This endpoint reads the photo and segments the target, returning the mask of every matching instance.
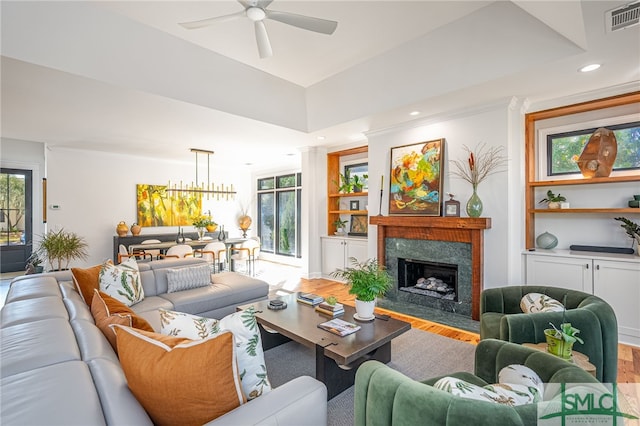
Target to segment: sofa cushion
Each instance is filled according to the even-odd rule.
[[[87,305],[91,306],[94,290],[99,288],[100,279],[99,278],[100,272],[103,266],[102,264],[85,269],[79,268],[71,268],[74,283],[80,294]]]
[[[193,339],[204,339],[218,335],[225,331],[229,331],[233,333],[243,390],[246,396],[250,400],[270,391],[271,385],[268,379],[260,333],[256,321],[254,307],[227,316],[220,320],[201,317],[179,312],[164,310],[160,310],[161,330],[162,334]]]
[[[60,297],[61,293],[58,285],[58,281],[52,276],[42,276],[42,274],[35,274],[18,277],[13,280],[5,299],[5,305],[19,300],[23,300],[49,296],[53,296]]]
[[[520,307],[524,313],[551,312],[561,312],[565,309],[562,303],[545,294],[537,293],[528,293],[523,296],[520,302]]]
[[[119,301],[96,289],[94,295],[91,306],[91,312],[98,327],[107,338],[114,350],[117,351],[116,340],[116,335],[110,325],[115,324],[123,325],[152,332],[154,331],[150,324],[143,318],[137,315],[128,307]]]
[[[172,268],[167,271],[168,293],[170,293],[211,285],[211,272],[209,264],[175,269]]]
[[[52,318],[14,325],[0,330],[0,355],[1,365],[0,374],[5,377],[41,367],[71,360],[80,360],[81,356],[74,333],[67,319],[57,318]]]
[[[109,263],[105,263],[100,271],[99,279],[100,281],[100,290],[128,306],[130,306],[144,299],[144,291],[140,281],[137,262],[134,258],[130,258],[118,265],[114,265]]]
[[[158,334],[121,326],[113,326],[116,330],[120,361],[130,389],[156,425],[202,425],[237,407],[245,402],[238,374],[233,338],[231,332],[225,332],[215,337],[202,340],[194,340]]]
[[[0,322],[3,328],[22,323],[36,321],[44,319],[55,318],[70,319],[64,304],[59,297],[49,296],[39,298],[19,300],[8,304],[2,309],[0,316]]]
[[[106,424],[102,412],[101,402],[96,391],[92,377],[86,363],[81,361],[70,361],[35,369],[30,369],[21,373],[2,378],[1,383],[2,390],[0,423],[4,425],[95,425]]]

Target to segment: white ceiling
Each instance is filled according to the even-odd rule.
[[[300,147],[345,144],[364,138],[363,133],[415,119],[407,114],[413,110],[421,111],[420,118],[518,96],[537,101],[640,81],[640,25],[612,33],[605,32],[605,11],[626,3],[618,1],[334,1],[274,1],[268,8],[338,21],[337,31],[330,37],[272,21],[265,21],[275,55],[259,60],[251,21],[245,18],[187,31],[176,23],[233,13],[243,9],[237,1],[39,2],[2,0],[2,137],[46,142],[51,146],[129,153],[166,158],[191,160],[190,147],[216,150],[215,161],[228,165],[251,163],[256,170],[297,161]],[[602,68],[590,74],[578,74],[577,68],[591,62],[602,62]]]

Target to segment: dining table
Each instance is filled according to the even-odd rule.
[[[167,249],[178,244],[176,241],[162,241],[164,242],[130,244],[127,248],[130,254],[134,254],[135,252],[147,250],[159,250],[163,253],[165,253]],[[221,241],[225,244],[227,252],[227,259],[229,259],[229,267],[231,271],[234,271],[233,261],[231,263],[231,250],[235,245],[239,245],[248,240],[248,238],[227,238]],[[205,239],[201,240],[194,240],[184,241],[182,244],[190,245],[195,249],[204,247],[209,243],[217,241],[214,239]]]

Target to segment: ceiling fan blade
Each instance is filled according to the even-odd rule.
[[[236,19],[245,15],[245,10],[231,14],[215,17],[205,19],[201,20],[182,23],[178,24],[187,29],[196,29],[208,26],[217,23],[224,22]]]
[[[245,9],[247,9],[251,7],[258,7],[263,9],[265,8],[272,3],[273,0],[238,0],[239,3],[242,4]]]
[[[269,10],[266,10],[266,17],[277,21],[303,29],[330,35],[334,32],[337,27],[337,22],[328,20],[285,12]]]
[[[272,50],[268,35],[263,21],[256,21],[254,25],[257,44],[259,52],[260,58],[266,58],[272,56]]]

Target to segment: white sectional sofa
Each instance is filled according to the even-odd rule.
[[[117,355],[95,323],[90,310],[76,289],[69,271],[19,277],[12,282],[5,305],[0,313],[0,377],[0,425],[152,425],[151,420],[129,389]],[[219,318],[235,311],[235,306],[267,298],[268,284],[260,280],[233,273],[212,275],[212,286],[167,294],[166,269],[183,267],[199,263],[198,259],[180,261],[167,260],[138,265],[146,299],[132,307],[135,311],[149,314],[160,307],[205,316]],[[210,422],[216,425],[274,424],[283,425],[325,425],[327,420],[326,387],[312,377],[300,377],[261,396]]]

